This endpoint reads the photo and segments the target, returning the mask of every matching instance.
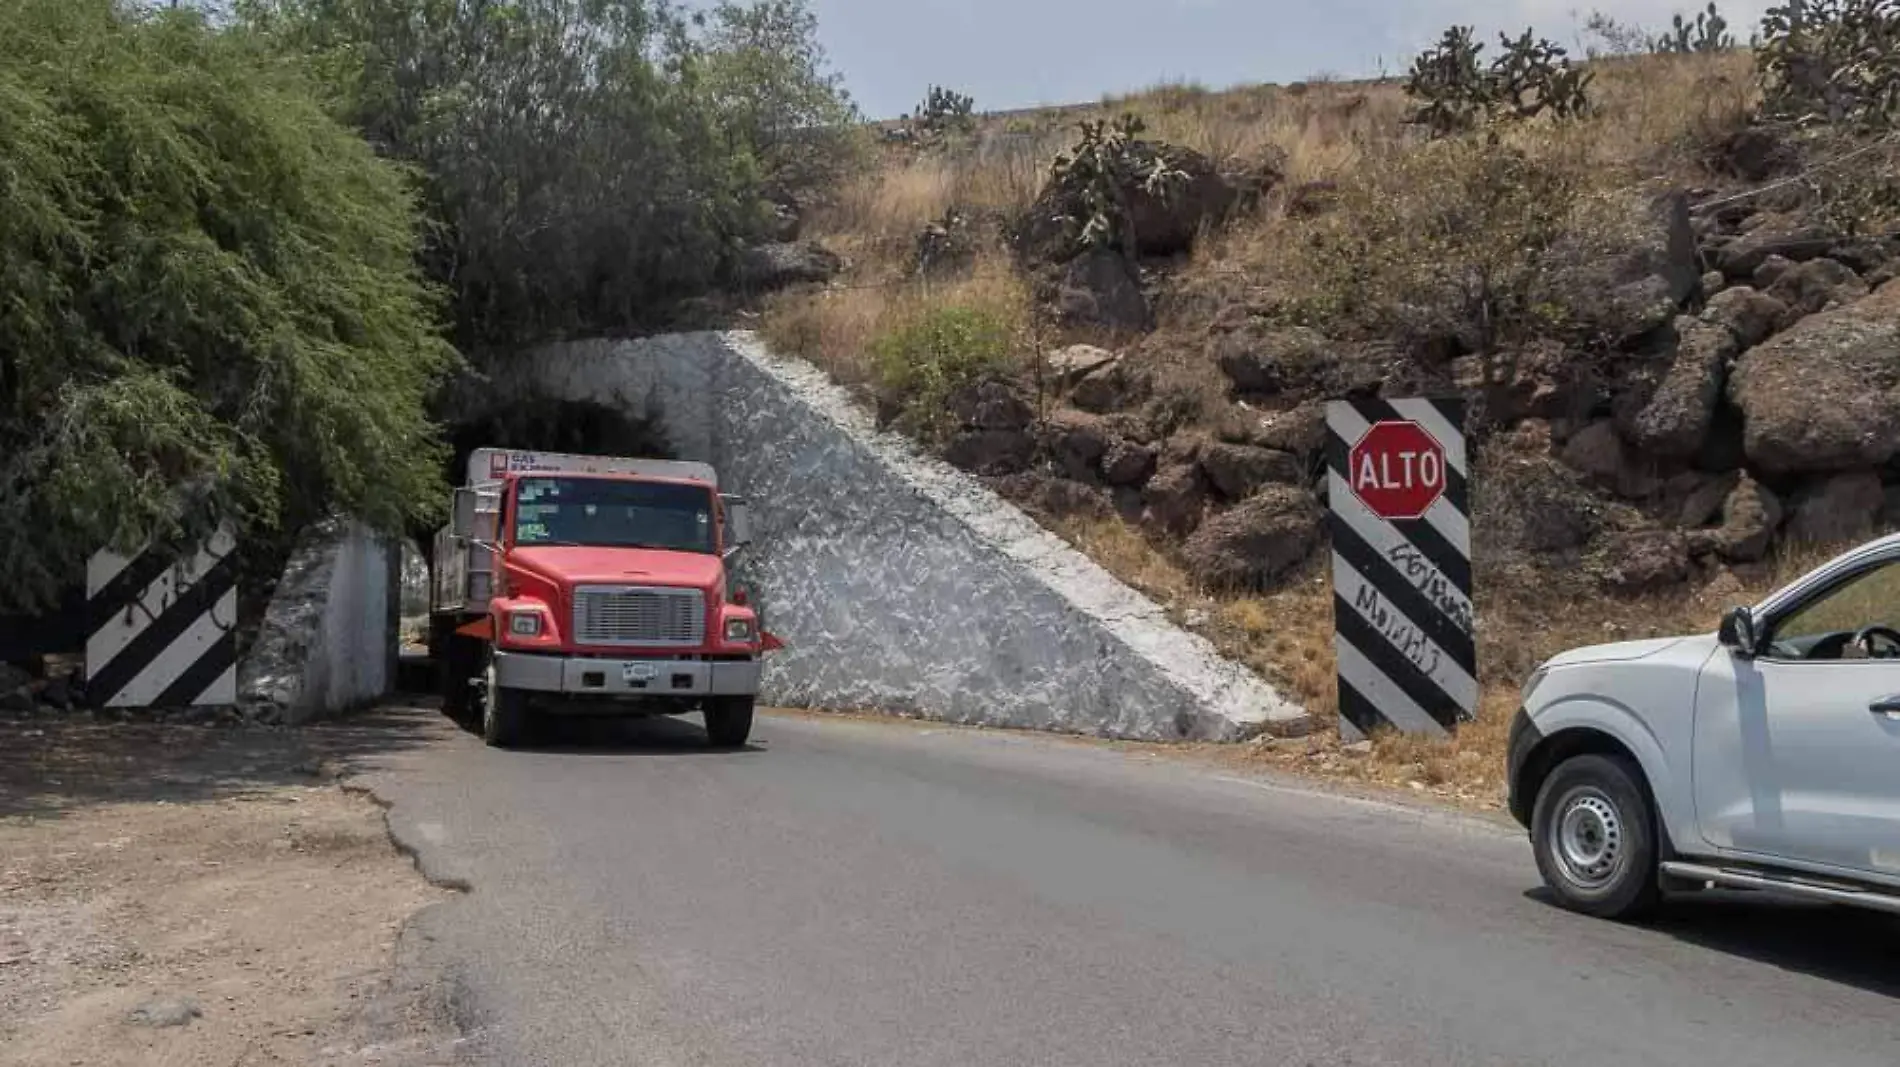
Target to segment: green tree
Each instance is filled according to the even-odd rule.
[[[193,10],[145,12],[107,0],[5,0],[0,12],[0,312],[0,610],[35,610],[77,576],[88,554],[107,543],[128,551],[149,540],[200,533],[219,517],[233,517],[253,537],[338,507],[391,530],[441,507],[440,453],[424,402],[455,355],[438,337],[435,296],[415,266],[417,216],[405,175],[329,116],[296,68],[266,54],[250,33],[213,31]]]
[[[507,351],[560,335],[634,327],[656,305],[715,285],[738,242],[765,228],[761,166],[782,162],[789,133],[826,118],[836,85],[824,80],[810,18],[798,0],[771,0],[749,9],[725,4],[694,24],[660,0],[246,0],[242,17],[292,50],[313,55],[335,80],[337,110],[383,152],[421,168],[438,228],[427,251],[429,273],[454,289],[456,337],[465,349]]]
[[[848,168],[863,161],[861,115],[817,39],[817,20],[803,0],[760,0],[745,6],[725,0],[708,12],[695,13],[698,85],[733,151],[754,155],[762,170],[768,196],[795,200],[837,182]]]

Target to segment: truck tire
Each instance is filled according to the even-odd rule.
[[[1626,757],[1590,754],[1567,759],[1548,775],[1536,799],[1532,822],[1533,853],[1543,879],[1561,907],[1605,919],[1632,919],[1651,911],[1661,897],[1655,816],[1639,767]]]
[[[483,739],[490,747],[511,748],[522,744],[526,739],[529,725],[528,720],[527,694],[521,690],[504,688],[495,684],[495,670],[491,657],[485,668],[481,722]]]
[[[754,717],[755,696],[724,696],[710,698],[705,702],[704,715],[709,744],[719,748],[735,748],[743,746],[747,742]]]

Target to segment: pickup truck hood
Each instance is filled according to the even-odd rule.
[[[1590,663],[1631,661],[1643,659],[1660,653],[1693,638],[1679,636],[1673,637],[1626,641],[1576,648],[1560,654],[1548,661],[1547,666],[1569,666]]]
[[[645,549],[580,546],[515,547],[507,557],[512,563],[552,581],[566,585],[587,584],[644,584],[700,588],[709,588],[721,582],[724,567],[719,557],[701,553]]]

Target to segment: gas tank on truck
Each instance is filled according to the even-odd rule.
[[[783,645],[765,630],[744,588],[734,586],[729,566],[751,541],[749,501],[720,491],[716,470],[709,464],[658,459],[481,448],[470,454],[463,485],[455,489],[451,521],[435,535],[431,582],[431,654],[445,714],[480,731],[488,744],[505,747],[526,741],[539,723],[555,715],[702,715],[711,745],[741,747],[749,736],[765,653]]]

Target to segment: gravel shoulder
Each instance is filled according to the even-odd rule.
[[[354,723],[302,732],[44,718],[0,722],[0,1064],[40,1067],[192,1064],[424,1065],[458,1062],[452,985],[416,964],[406,933],[412,916],[454,893],[429,884],[389,839],[382,809],[365,793],[348,789],[338,775],[356,753],[400,747],[413,739],[386,724]]]

